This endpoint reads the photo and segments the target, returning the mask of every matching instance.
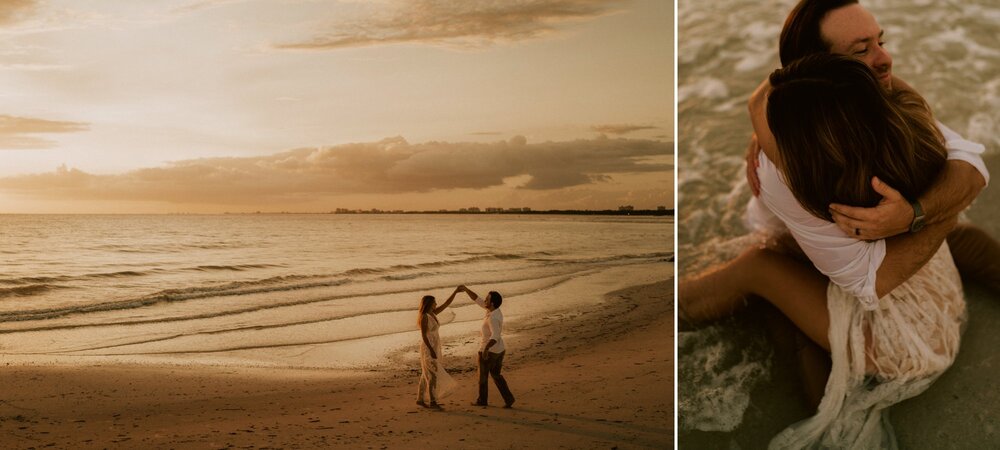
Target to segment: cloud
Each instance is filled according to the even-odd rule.
[[[9,25],[20,21],[35,12],[38,3],[37,0],[4,0],[0,2],[0,26]]]
[[[0,115],[0,149],[32,149],[53,147],[55,143],[46,139],[34,136],[35,134],[56,133],[64,133],[84,131],[88,129],[88,125],[83,123],[60,121],[54,121],[42,119],[21,117],[6,115]]]
[[[606,124],[604,125],[596,125],[591,127],[592,130],[601,133],[617,135],[623,135],[637,131],[659,129],[659,127],[651,126],[634,125],[626,124]]]
[[[611,13],[613,6],[623,0],[469,0],[465,1],[441,0],[405,0],[398,2],[394,10],[386,14],[373,14],[353,20],[340,22],[332,26],[333,30],[302,41],[276,45],[279,49],[323,50],[405,43],[412,43],[473,48],[484,47],[500,42],[513,42],[536,38],[556,31],[558,24],[573,20],[588,20]]]
[[[211,9],[224,6],[246,2],[246,0],[200,0],[198,1],[192,2],[174,9],[173,12],[178,13],[187,13],[207,9]]]
[[[658,141],[607,138],[530,144],[520,135],[508,141],[489,143],[463,143],[431,142],[412,145],[400,137],[390,138],[378,142],[348,144],[332,147],[298,149],[260,157],[194,159],[175,162],[163,167],[141,169],[121,174],[99,175],[61,166],[56,172],[0,178],[0,190],[52,199],[156,201],[175,203],[231,204],[240,205],[311,200],[321,196],[335,195],[423,193],[457,189],[484,189],[504,186],[513,176],[518,178],[518,190],[547,191],[570,187],[600,184],[613,180],[616,174],[672,172],[672,164],[655,157],[672,154],[672,144]]]

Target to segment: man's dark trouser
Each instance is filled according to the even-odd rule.
[[[495,383],[505,402],[505,406],[514,403],[514,397],[509,388],[505,379],[501,374],[502,364],[505,352],[496,353],[488,352],[486,358],[482,358],[482,354],[480,351],[479,366],[479,396],[476,403],[485,405],[488,401],[488,376],[492,376]]]

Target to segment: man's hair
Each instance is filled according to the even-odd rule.
[[[831,44],[823,40],[820,30],[820,23],[828,12],[852,4],[857,4],[858,0],[801,0],[788,15],[785,22],[779,38],[779,55],[782,66],[786,66],[792,62],[805,56],[816,53],[828,53]]]
[[[827,205],[837,203],[874,207],[881,198],[871,185],[872,176],[876,176],[910,200],[918,198],[936,178],[945,162],[946,154],[942,136],[925,101],[917,93],[907,90],[885,91],[868,65],[850,58],[819,52],[801,59],[773,72],[769,79],[773,89],[768,98],[767,119],[778,146],[778,163],[795,197],[804,208],[817,217],[832,221]]]
[[[491,297],[490,298],[491,303],[494,308],[499,308],[503,301],[501,294],[496,291],[491,291],[487,294]]]

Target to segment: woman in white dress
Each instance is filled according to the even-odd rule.
[[[416,403],[420,406],[438,410],[442,409],[437,400],[452,389],[456,382],[452,379],[443,366],[441,358],[441,344],[439,333],[440,324],[437,315],[449,307],[458,292],[457,288],[442,306],[438,307],[434,296],[426,295],[421,299],[417,321],[421,334],[422,341],[420,349],[421,374],[418,384],[418,398]],[[430,403],[425,402],[425,393],[429,395]]]
[[[907,199],[917,198],[935,179],[945,162],[948,134],[939,131],[926,103],[912,90],[885,91],[868,65],[843,57],[817,53],[776,70],[751,100],[751,113],[758,136],[773,136],[775,145],[763,145],[758,172],[761,182],[760,207],[784,223],[815,269],[787,255],[765,248],[752,248],[733,261],[680,284],[680,316],[693,323],[719,318],[738,310],[747,295],[757,295],[770,301],[815,342],[831,354],[832,368],[816,415],[786,429],[771,442],[771,448],[895,448],[895,438],[884,411],[889,406],[923,392],[955,360],[966,310],[960,279],[944,239],[955,221],[930,224],[922,232],[932,235],[936,251],[928,263],[903,280],[897,274],[915,269],[882,264],[886,256],[886,241],[861,241],[845,234],[831,219],[829,204],[875,205],[880,197],[874,185],[883,182],[898,189]]]

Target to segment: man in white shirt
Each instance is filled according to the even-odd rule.
[[[501,295],[495,291],[490,291],[485,298],[481,298],[474,292],[463,285],[458,287],[458,290],[466,292],[472,300],[487,311],[482,324],[482,340],[478,354],[478,366],[479,378],[478,397],[474,405],[479,406],[488,406],[488,377],[491,375],[505,403],[504,408],[511,408],[515,399],[509,388],[505,379],[501,373],[503,360],[505,353],[505,346],[501,335],[503,322],[503,315],[499,308],[503,300]]]
[[[1000,245],[981,229],[966,225],[955,226],[957,215],[969,205],[987,184],[989,175],[981,157],[983,146],[965,140],[955,134],[945,166],[938,178],[919,199],[907,199],[882,181],[873,180],[873,188],[885,198],[874,208],[829,205],[836,225],[848,237],[869,241],[884,239],[883,257],[872,282],[876,295],[887,293],[907,280],[932,257],[947,237],[955,263],[962,275],[981,282],[994,289],[1000,289]],[[814,52],[828,52],[852,57],[870,66],[887,90],[912,88],[892,74],[892,59],[884,47],[882,30],[872,14],[854,0],[801,0],[789,15],[780,37],[779,52],[783,65]],[[829,359],[825,350],[800,334],[801,345],[796,351],[803,362],[803,375],[812,406],[817,405],[823,394],[829,367]],[[747,153],[747,180],[754,195],[759,195],[760,182],[758,175],[761,148],[775,145],[769,133],[752,136]],[[722,270],[716,270],[714,277],[702,279],[704,286],[710,286],[724,298],[742,288]],[[691,318],[685,310],[685,298],[699,298],[695,285],[682,281],[679,290],[681,315]],[[769,259],[746,259],[747,266],[782,268]],[[769,85],[765,80],[751,99],[764,99]],[[796,243],[790,248],[771,248],[787,255],[801,251]],[[783,286],[782,294],[800,297],[801,291]],[[811,321],[820,330],[825,329],[822,321]],[[775,239],[776,243],[787,243],[789,239]],[[744,295],[735,295],[740,306]],[[785,304],[801,304],[797,298]],[[825,293],[825,283],[818,285]],[[751,111],[756,110],[751,100]],[[825,336],[825,332],[813,333]]]
[[[891,187],[880,181],[873,181],[873,188],[885,198],[877,206],[869,208],[830,204],[831,213],[837,226],[849,236],[866,241],[885,239],[887,257],[879,280],[889,287],[886,291],[908,279],[928,261],[946,237],[956,265],[964,278],[976,280],[995,290],[1000,290],[1000,244],[981,229],[967,224],[946,227],[940,224],[952,222],[959,213],[967,208],[989,181],[989,175],[982,158],[983,146],[966,140],[941,124],[942,132],[949,138],[948,160],[939,177],[920,198],[906,199]],[[779,44],[782,66],[810,53],[827,52],[852,57],[870,66],[886,90],[900,89],[913,90],[906,83],[892,74],[892,58],[883,46],[883,31],[872,14],[855,0],[802,0],[791,12],[782,31]],[[759,194],[760,182],[757,175],[760,147],[774,146],[773,139],[765,129],[763,135],[754,135],[747,153],[747,178],[754,197]],[[760,91],[770,90],[766,80],[753,96],[763,98]]]

